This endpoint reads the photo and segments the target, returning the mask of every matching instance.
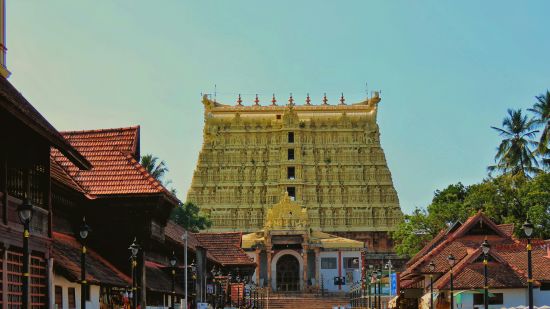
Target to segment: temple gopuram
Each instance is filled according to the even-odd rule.
[[[322,232],[364,242],[369,252],[383,254],[380,259],[392,253],[392,243],[387,234],[403,219],[398,198],[380,141],[380,133],[376,118],[380,95],[375,91],[371,97],[359,103],[347,104],[342,96],[337,105],[329,104],[325,94],[322,104],[312,104],[309,94],[304,104],[296,105],[292,96],[282,105],[278,104],[274,96],[268,104],[260,104],[258,96],[251,105],[243,105],[240,95],[235,105],[222,104],[204,95],[203,99],[205,124],[203,145],[188,193],[187,200],[198,205],[205,214],[209,215],[213,223],[211,230],[219,232],[228,231],[256,232],[265,228],[269,209],[279,202],[286,191],[291,200],[302,207],[308,218],[308,230]]]

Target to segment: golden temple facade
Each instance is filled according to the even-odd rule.
[[[203,97],[205,123],[203,132],[204,140],[187,199],[199,205],[204,213],[210,216],[213,223],[212,230],[254,232],[263,229],[270,207],[279,202],[284,191],[307,212],[309,229],[344,235],[353,238],[370,238],[359,236],[380,232],[385,233],[394,229],[402,217],[398,198],[380,141],[380,134],[376,119],[380,97],[376,91],[370,99],[354,104],[345,104],[343,96],[338,105],[328,105],[325,97],[321,105],[312,105],[308,95],[305,105],[295,105],[291,96],[288,104],[277,105],[274,97],[270,105],[260,105],[258,99],[250,106],[243,106],[240,97],[236,105],[225,105]]]

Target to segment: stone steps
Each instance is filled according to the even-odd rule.
[[[335,306],[344,306],[349,303],[349,298],[345,297],[322,297],[314,295],[303,295],[299,296],[290,296],[270,297],[269,304],[266,308],[273,309],[331,309]]]

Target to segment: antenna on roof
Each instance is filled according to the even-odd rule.
[[[368,100],[369,95],[368,88],[368,82],[365,82],[365,91],[366,97]]]
[[[214,102],[217,102],[217,84],[215,84],[214,87],[215,88],[214,91]]]

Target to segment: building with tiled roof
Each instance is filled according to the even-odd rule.
[[[438,307],[445,308],[449,307],[451,270],[448,260],[449,255],[454,255],[456,262],[453,271],[453,281],[455,305],[459,308],[470,308],[483,305],[484,276],[483,271],[483,254],[480,248],[481,243],[486,239],[491,246],[488,257],[488,283],[490,294],[489,303],[507,308],[527,305],[527,258],[526,241],[513,236],[514,225],[509,224],[497,225],[480,211],[463,223],[457,223],[437,235],[431,242],[409,261],[405,270],[400,275],[400,308],[414,308],[428,305],[430,288],[429,284],[431,275],[434,279],[433,288],[436,294]],[[532,247],[534,290],[534,301],[537,306],[550,304],[550,248],[548,243],[542,240],[532,239]],[[431,271],[428,265],[431,261],[436,266]]]

